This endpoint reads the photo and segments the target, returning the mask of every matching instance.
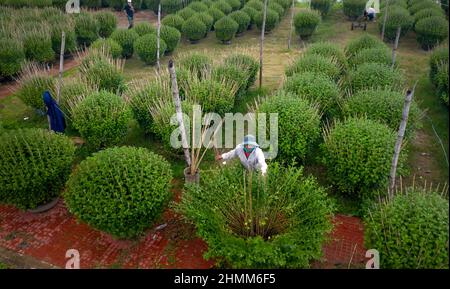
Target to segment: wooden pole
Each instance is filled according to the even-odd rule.
[[[263,19],[261,35],[260,42],[260,63],[259,82],[259,87],[261,90],[262,85],[262,81],[263,65],[263,46],[265,30],[266,19],[267,11],[267,0],[264,1],[264,6]]]
[[[396,180],[396,173],[398,161],[405,132],[409,114],[410,106],[413,98],[414,92],[417,84],[417,80],[412,90],[408,90],[406,95],[403,109],[402,114],[402,119],[399,127],[398,134],[394,149],[394,154],[392,160],[390,175],[389,196],[392,197],[394,192]]]
[[[401,32],[401,27],[400,25],[397,29],[396,36],[392,52],[392,68],[396,67],[395,66],[396,58],[396,52],[398,48],[399,40]]]
[[[386,3],[385,11],[384,14],[384,18],[382,28],[381,36],[381,40],[384,41],[385,29],[385,27],[387,19],[388,12],[389,0],[387,0]]]
[[[294,12],[295,8],[295,1],[297,0],[293,0],[292,3],[292,11],[291,15],[290,28],[288,42],[288,49],[292,48],[291,47],[291,42],[293,26],[294,15],[295,11]]]
[[[176,72],[173,60],[171,58],[168,65],[169,73],[171,78],[172,90],[172,94],[177,116],[177,120],[180,128],[181,133],[181,137],[184,154],[187,165],[189,168],[191,165],[191,161],[188,144],[187,140],[186,131],[184,124],[182,111],[181,102],[179,94],[179,91],[177,83]]]
[[[157,71],[159,75],[160,69],[160,37],[161,19],[161,5],[159,2],[158,7],[158,13],[157,30]]]
[[[60,56],[59,75],[57,89],[57,102],[59,105],[60,101],[60,97],[62,84],[62,78],[64,62],[65,41],[65,33],[66,32],[62,31],[61,45],[60,50]]]

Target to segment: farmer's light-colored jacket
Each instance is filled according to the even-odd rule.
[[[221,155],[223,160],[230,160],[238,156],[241,162],[241,163],[246,169],[251,170],[260,170],[263,175],[265,175],[267,170],[267,166],[264,155],[263,151],[257,146],[251,153],[248,158],[245,156],[243,144],[239,144],[236,148],[228,152]]]

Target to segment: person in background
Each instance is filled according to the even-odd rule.
[[[126,5],[125,6],[124,11],[126,12],[129,24],[128,29],[131,29],[133,27],[134,23],[134,16],[135,10],[132,4],[132,0],[128,0]]]
[[[376,11],[373,7],[369,7],[367,10],[368,18],[369,21],[374,21],[375,23],[375,19]]]
[[[261,171],[262,175],[265,176],[267,171],[267,166],[263,152],[257,143],[256,143],[254,135],[248,135],[244,137],[244,142],[240,144],[234,149],[228,152],[221,155],[216,155],[216,160],[230,160],[234,158],[239,157],[242,165],[248,170],[257,170]]]
[[[43,100],[45,105],[47,109],[47,116],[49,124],[49,129],[55,131],[55,132],[64,133],[66,126],[65,118],[63,113],[56,102],[52,97],[49,91],[45,91],[43,95]]]

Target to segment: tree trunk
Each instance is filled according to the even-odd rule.
[[[381,40],[384,41],[385,29],[385,27],[387,19],[388,12],[389,0],[387,0],[386,3],[384,18],[382,28],[381,36]]]
[[[293,24],[295,9],[295,1],[297,0],[293,0],[292,3],[292,8],[291,8],[292,10],[290,24],[290,28],[288,42],[288,49],[292,48],[291,47],[291,40],[292,36]]]
[[[176,72],[173,60],[170,60],[168,67],[171,79],[172,89],[173,101],[175,105],[178,123],[180,127],[182,144],[185,158],[188,167],[192,166],[191,165],[191,160],[189,152],[189,148],[187,140],[186,131],[184,124],[182,111],[181,102],[179,94],[179,91],[177,83]]]
[[[262,86],[262,82],[263,64],[263,46],[265,30],[266,19],[267,11],[267,0],[264,1],[264,6],[263,19],[261,35],[260,42],[260,63],[259,82],[259,88],[263,87]]]
[[[160,30],[161,24],[160,26],[161,20],[160,22],[161,16],[161,4],[159,4],[158,7],[158,13],[157,30],[157,71],[159,75],[160,69]]]
[[[395,66],[396,58],[396,52],[398,48],[399,40],[401,32],[401,27],[400,25],[397,29],[395,42],[393,47],[392,54],[392,68],[396,67]]]
[[[396,174],[398,162],[399,157],[402,145],[405,132],[409,114],[410,107],[413,97],[417,82],[416,82],[412,90],[408,90],[405,99],[402,115],[402,119],[399,127],[397,139],[395,145],[390,174],[390,178],[389,193],[390,197],[392,197],[394,193],[395,186],[396,180]]]
[[[60,97],[62,84],[62,78],[64,62],[65,41],[65,33],[63,30],[62,35],[61,41],[60,56],[59,75],[57,89],[57,102],[59,105],[60,101]]]

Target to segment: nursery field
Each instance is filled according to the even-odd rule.
[[[34,33],[15,39],[13,45],[24,46],[23,63],[3,65],[18,70],[0,77],[0,150],[5,152],[0,158],[0,182],[5,188],[0,194],[0,247],[61,267],[65,265],[63,254],[50,252],[52,247],[65,248],[71,241],[90,252],[83,255],[86,268],[363,268],[365,248],[378,248],[384,268],[448,268],[448,193],[449,157],[448,64],[448,28],[438,41],[421,30],[427,21],[448,26],[448,9],[432,0],[394,0],[384,42],[379,39],[383,12],[364,29],[350,27],[364,0],[312,0],[312,10],[307,3],[297,3],[293,9],[289,0],[270,0],[263,50],[262,80],[259,75],[260,44],[263,0],[218,0],[184,1],[164,0],[160,47],[160,70],[157,69],[156,44],[157,13],[153,1],[132,1],[138,7],[133,28],[128,30],[127,14],[104,6],[110,1],[86,1],[81,4],[93,9],[73,17],[55,10],[26,12],[36,16],[51,15],[39,23],[48,31],[48,45],[54,50],[44,59],[27,46]],[[223,166],[215,158],[226,149],[190,150],[192,164],[188,167],[182,150],[170,147],[170,116],[176,112],[172,97],[173,82],[168,67],[172,60],[175,66],[182,110],[200,102],[205,112],[230,113],[279,113],[279,149],[277,159],[268,161],[267,176],[242,171],[236,161]],[[392,158],[406,93],[415,87],[398,165],[395,197],[387,193]],[[59,50],[51,23],[65,18],[76,33],[67,39],[73,47],[67,50],[61,88],[58,84]],[[63,135],[48,133],[49,124],[41,94],[48,90],[58,101],[67,124]],[[11,33],[10,26],[27,27],[29,23],[4,18],[0,23],[0,38]],[[60,196],[55,207],[42,214],[36,214],[31,210]],[[395,62],[391,67],[396,25],[402,26]],[[200,174],[200,182],[187,183],[196,172]],[[94,22],[100,26],[95,36],[89,32]],[[291,13],[295,14],[290,48]],[[0,269],[7,267],[0,256]],[[398,235],[389,235],[392,229],[400,231]],[[436,241],[425,242],[431,234]],[[140,251],[153,251],[143,257]],[[400,254],[401,259],[385,253]],[[189,110],[188,119],[195,118]]]

